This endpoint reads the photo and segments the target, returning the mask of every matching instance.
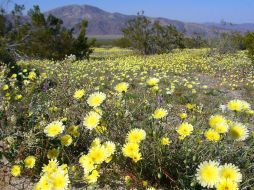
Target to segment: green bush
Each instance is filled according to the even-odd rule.
[[[124,38],[130,42],[130,46],[132,47],[142,54],[146,55],[151,54],[158,54],[171,52],[173,49],[180,48],[184,48],[184,35],[176,29],[173,25],[167,26],[162,26],[159,21],[152,22],[150,19],[143,15],[143,13],[138,13],[137,17],[134,18],[128,21],[125,28],[123,30]]]
[[[28,15],[30,22],[23,23],[20,21],[22,14],[23,9],[24,11],[24,6],[15,5],[15,7],[11,14],[11,21],[7,20],[4,12],[0,13],[0,37],[3,41],[8,42],[6,46],[10,46],[14,51],[19,53],[19,54],[38,59],[49,59],[60,60],[64,59],[68,55],[75,55],[79,59],[88,59],[92,51],[91,46],[94,44],[94,40],[90,42],[86,36],[87,21],[83,20],[80,25],[80,33],[76,39],[73,34],[73,29],[66,29],[63,25],[63,21],[60,19],[52,15],[45,16],[40,10],[39,6],[35,6],[28,11]]]
[[[252,61],[254,64],[254,33],[248,33],[245,37],[245,42],[246,48],[248,52],[248,56]]]

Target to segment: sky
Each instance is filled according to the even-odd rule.
[[[223,20],[227,22],[238,23],[254,23],[254,0],[70,0],[8,0],[12,2],[7,5],[9,9],[14,5],[14,3],[20,4],[24,4],[27,9],[31,8],[35,4],[39,5],[42,11],[46,11],[54,8],[66,5],[75,4],[83,5],[85,4],[95,6],[109,12],[117,12],[130,15],[134,15],[138,12],[142,10],[145,12],[145,15],[155,17],[162,17],[189,22],[205,23],[208,22],[215,22],[219,23]],[[6,0],[0,0],[0,6],[3,5],[6,7]]]

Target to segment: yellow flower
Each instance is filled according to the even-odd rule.
[[[34,71],[30,71],[32,72],[29,72],[28,79],[32,80],[36,78],[36,73]]]
[[[41,177],[39,181],[35,186],[35,189],[38,190],[53,190],[51,189],[58,190],[67,190],[68,188],[69,182],[70,184],[68,173],[68,168],[67,164],[61,164],[63,165],[59,166],[57,160],[50,160],[48,164],[49,165],[44,165],[42,169]]]
[[[249,134],[249,131],[246,126],[240,123],[233,123],[230,129],[230,134],[232,138],[238,141],[243,141],[248,138]]]
[[[254,115],[254,111],[252,110],[246,110],[246,113],[250,115]]]
[[[11,169],[11,174],[16,177],[19,176],[20,176],[21,172],[21,167],[18,165],[13,165]]]
[[[221,167],[220,174],[222,178],[228,179],[234,182],[238,183],[242,182],[242,174],[240,173],[240,169],[236,166],[230,163],[231,164],[225,164]]]
[[[227,133],[229,129],[229,127],[227,123],[218,123],[214,128],[216,131],[217,132],[221,134]]]
[[[93,170],[91,174],[86,176],[85,175],[85,180],[88,184],[92,184],[96,182],[97,182],[97,180],[99,176],[99,172],[97,170]]]
[[[73,125],[69,127],[68,126],[67,131],[68,133],[75,137],[78,137],[80,134],[78,130],[79,130],[79,126]]]
[[[17,78],[17,74],[15,73],[13,74],[12,74],[11,78]]]
[[[187,105],[186,103],[186,108],[190,110],[193,110],[194,109],[196,105],[194,104],[190,104],[189,102]]]
[[[58,163],[56,159],[49,160],[49,162],[46,166],[45,164],[42,169],[43,173],[51,174],[57,171],[58,165]]]
[[[115,149],[115,144],[114,143],[110,141],[106,141],[103,145],[105,147],[106,151],[106,153],[107,157],[111,156],[115,151],[116,147]]]
[[[104,126],[97,126],[95,129],[98,134],[104,134],[107,130],[108,129]]]
[[[187,87],[187,88],[192,89],[193,87],[193,85],[192,84],[188,84]]]
[[[97,112],[92,111],[88,113],[85,117],[83,121],[83,125],[89,129],[91,130],[97,127],[100,121],[101,117]]]
[[[231,180],[227,179],[222,179],[216,186],[216,190],[238,190],[238,184],[235,182]]]
[[[55,112],[59,111],[59,108],[55,106],[51,107],[49,107],[49,111],[51,112]]]
[[[60,134],[64,131],[65,127],[62,122],[56,121],[53,122],[46,126],[45,130],[44,128],[44,133],[49,137],[54,137]]]
[[[52,185],[49,178],[47,177],[49,176],[42,176],[39,181],[35,186],[35,190],[50,190],[52,189]]]
[[[115,87],[115,90],[120,93],[125,92],[127,92],[127,90],[129,86],[129,84],[125,82],[120,82],[122,83],[118,83]]]
[[[26,157],[24,161],[26,169],[27,168],[33,168],[35,166],[36,158],[33,156],[29,156],[27,157]]]
[[[160,139],[162,140],[159,142],[163,145],[169,145],[170,143],[170,141],[168,137],[164,137]]]
[[[2,86],[2,90],[5,91],[9,89],[9,86],[5,84],[5,85]]]
[[[159,119],[166,117],[168,114],[167,110],[166,110],[162,108],[157,108],[154,112],[152,116],[154,117],[152,118]]]
[[[24,80],[23,82],[25,86],[28,86],[30,83],[30,81],[28,80]]]
[[[138,153],[133,154],[131,158],[132,158],[134,162],[137,162],[142,159],[142,156],[140,152],[136,152]]]
[[[146,132],[142,129],[134,128],[136,129],[132,129],[129,133],[128,131],[127,137],[127,141],[133,143],[139,143],[146,138]]]
[[[237,112],[248,110],[250,109],[250,104],[245,101],[236,99],[234,100],[229,101],[227,106],[229,110],[234,111],[239,111]]]
[[[76,170],[77,172],[77,166],[72,166],[71,169],[71,171],[75,172]]]
[[[52,189],[57,190],[66,190],[68,188],[69,180],[68,176],[63,170],[59,168],[59,169],[50,176],[50,179],[52,183]]]
[[[157,85],[159,83],[159,79],[157,78],[149,78],[146,82],[148,86],[152,87]]]
[[[41,77],[43,78],[47,78],[47,73],[41,73]]]
[[[154,86],[150,89],[154,92],[158,92],[159,90],[159,86],[157,84],[156,86]]]
[[[67,117],[63,117],[60,121],[61,122],[66,122],[68,120]]]
[[[181,119],[186,119],[187,118],[187,114],[185,113],[180,113],[179,116]]]
[[[74,98],[78,100],[82,98],[84,96],[85,92],[83,89],[79,89],[81,90],[76,90],[73,96]]]
[[[92,159],[92,161],[96,164],[100,164],[104,161],[106,160],[107,156],[107,150],[102,146],[95,146],[97,147],[93,147],[89,150],[88,157]]]
[[[54,148],[55,149],[48,150],[47,157],[49,159],[54,159],[58,157],[59,153],[59,151],[58,150]]]
[[[243,100],[241,100],[242,104],[242,111],[246,111],[251,109],[250,106],[251,105],[247,102]]]
[[[206,139],[210,141],[215,141],[216,142],[220,140],[220,134],[216,131],[214,129],[210,129],[206,131],[204,135],[205,135]]]
[[[177,130],[176,130],[179,135],[183,138],[187,137],[188,136],[192,133],[193,129],[193,126],[190,124],[186,122],[184,122],[178,126]]]
[[[72,137],[69,135],[66,135],[62,136],[60,140],[61,140],[61,144],[65,146],[69,146],[72,142]]]
[[[13,98],[16,100],[21,100],[22,99],[22,95],[17,95]]]
[[[219,124],[226,124],[227,122],[226,118],[221,115],[212,115],[209,120],[209,125],[213,128],[214,128]]]
[[[62,172],[63,170],[66,175],[68,172],[69,167],[68,166],[67,164],[63,164],[59,167],[62,169]]]
[[[104,114],[103,113],[102,109],[98,107],[94,107],[93,110],[94,111],[100,115]]]
[[[87,102],[89,106],[93,107],[97,107],[101,105],[106,98],[106,94],[105,94],[101,92],[96,92],[92,94],[88,97]]]
[[[131,177],[127,175],[127,177],[126,175],[124,179],[125,181],[125,182],[127,185],[131,183]]]
[[[86,155],[82,155],[79,159],[79,163],[80,163],[84,170],[84,173],[87,174],[93,170],[95,169],[95,164],[92,159],[93,158],[91,158]]]
[[[109,163],[112,159],[114,157],[110,156],[106,158],[108,159],[105,160],[106,163]]]
[[[138,154],[139,150],[139,145],[136,143],[131,143],[129,142],[125,144],[122,149],[123,154],[125,157],[129,157],[132,158]]]
[[[143,187],[147,187],[148,185],[148,181],[146,180],[144,180],[142,181]]]
[[[92,147],[94,147],[101,146],[101,142],[100,138],[96,138],[92,141],[91,146]]]
[[[219,163],[215,161],[206,161],[202,163],[198,166],[198,167],[196,175],[197,179],[199,183],[202,187],[213,188],[219,182],[220,178],[220,172]]]

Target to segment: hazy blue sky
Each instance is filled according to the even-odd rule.
[[[194,22],[219,22],[223,19],[228,22],[239,23],[254,23],[254,0],[70,0],[72,1],[66,0],[10,0],[14,3],[23,4],[28,8],[31,8],[33,4],[37,4],[42,8],[40,9],[44,11],[55,8],[60,6],[72,4],[79,4],[81,5],[86,4],[95,6],[107,11],[112,12],[118,12],[126,14],[136,14],[139,10],[144,10],[146,15],[150,16],[159,17],[163,17],[185,21]],[[8,0],[0,0],[0,5]],[[8,6],[11,7],[11,4]]]

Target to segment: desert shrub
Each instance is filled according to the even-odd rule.
[[[112,42],[113,46],[119,47],[122,48],[129,48],[131,46],[131,42],[127,39],[122,37],[122,38],[117,39]]]
[[[245,50],[246,48],[245,42],[244,38],[245,38],[243,34],[236,32],[227,32],[223,33],[220,33],[209,39],[208,41],[211,41],[209,42],[209,46],[211,49],[211,53],[217,53],[222,54],[235,53],[240,50]]]
[[[5,46],[1,45],[0,48],[0,62],[3,64],[7,65],[9,67],[13,67],[11,66],[15,65],[15,59],[12,55],[11,52],[9,52]]]
[[[208,43],[207,40],[200,35],[196,34],[195,34],[191,37],[185,37],[184,40],[184,45],[185,47],[190,49],[191,48],[203,48],[208,47]]]
[[[248,52],[248,56],[252,61],[253,63],[254,61],[254,33],[249,33],[247,34],[246,34],[245,38],[245,42],[246,48]]]
[[[130,46],[140,53],[145,55],[152,54],[168,53],[174,49],[179,48],[184,48],[184,37],[182,33],[178,31],[173,25],[167,26],[163,26],[157,21],[153,22],[148,18],[143,13],[139,13],[136,17],[128,21],[125,28],[123,28],[124,39],[130,42]]]
[[[3,39],[6,43],[7,47],[13,50],[22,58],[50,59],[59,60],[63,60],[67,56],[73,54],[75,55],[77,59],[88,59],[90,54],[92,53],[92,47],[94,43],[94,40],[89,40],[86,36],[87,21],[83,19],[78,26],[80,31],[76,37],[74,38],[73,29],[68,29],[63,26],[63,21],[60,19],[50,14],[46,16],[41,12],[39,6],[35,6],[28,11],[28,19],[24,21],[23,12],[26,7],[19,5],[15,5],[14,9],[11,13],[11,17],[7,20],[8,14],[4,12],[0,12],[0,26],[2,26],[0,33],[1,40]]]

